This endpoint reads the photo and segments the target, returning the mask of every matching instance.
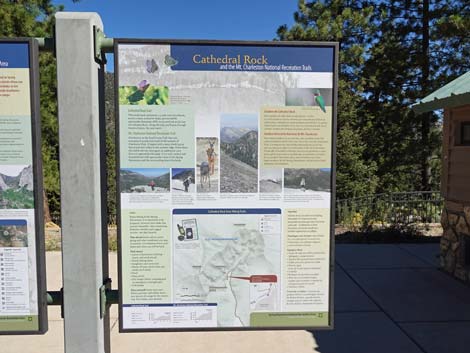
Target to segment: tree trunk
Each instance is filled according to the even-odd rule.
[[[432,152],[430,146],[430,135],[431,113],[426,113],[421,115],[421,145],[422,149],[421,160],[421,186],[422,190],[426,191],[430,189],[430,183],[431,173],[430,160]],[[430,72],[429,47],[429,0],[423,0],[422,15],[422,37],[421,70],[422,74],[421,81],[421,88],[422,92],[421,96],[424,97],[430,92],[429,78]]]
[[[44,202],[43,206],[44,218],[44,222],[45,224],[52,221],[51,220],[50,210],[49,208],[47,195],[46,194],[44,189],[43,191],[43,198]]]

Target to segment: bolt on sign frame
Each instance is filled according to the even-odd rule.
[[[331,329],[333,325],[334,220],[336,115],[338,71],[338,44],[322,42],[263,42],[114,39],[116,114],[117,186],[119,261],[119,307],[121,332],[300,329],[305,330]]]
[[[43,183],[42,174],[39,87],[38,46],[36,39],[26,38],[0,39],[0,334],[42,334],[47,332],[47,303],[43,214]]]

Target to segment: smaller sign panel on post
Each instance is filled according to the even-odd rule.
[[[43,193],[41,167],[40,120],[39,109],[38,50],[37,42],[32,39],[0,39],[0,334],[38,334],[47,332],[47,300],[45,266],[43,213]]]

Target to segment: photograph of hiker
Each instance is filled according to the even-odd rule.
[[[196,148],[197,180],[197,186],[196,188],[198,193],[205,193],[218,192],[219,176],[219,168],[218,164],[219,158],[219,142],[217,137],[197,137]]]
[[[166,193],[170,192],[170,170],[167,168],[126,168],[120,170],[120,187],[122,193]]]
[[[195,191],[195,172],[194,168],[172,168],[172,192],[175,193],[189,193],[187,192],[194,193]]]
[[[260,168],[259,179],[259,193],[281,193],[282,189],[282,169],[276,169]]]
[[[226,193],[256,193],[258,190],[258,118],[256,114],[226,114],[221,117],[220,131],[221,147],[221,192]]]
[[[326,106],[332,106],[332,89],[328,88],[287,88],[286,91],[286,106],[315,106],[320,108],[320,110],[326,113]]]
[[[284,170],[284,193],[300,193],[323,192],[330,192],[331,188],[331,169],[327,168],[315,169],[292,169],[288,168]]]

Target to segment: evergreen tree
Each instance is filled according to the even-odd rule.
[[[41,52],[39,57],[40,77],[40,91],[42,135],[42,147],[45,195],[45,220],[50,221],[49,210],[52,216],[58,216],[60,209],[60,192],[58,150],[58,133],[57,112],[56,77],[55,60],[51,53]],[[30,0],[26,1],[14,0],[0,0],[0,37],[52,37],[54,16],[55,12],[61,10],[62,6],[54,6],[50,0]]]
[[[105,95],[104,99],[105,103],[106,133],[106,156],[107,178],[107,202],[108,222],[113,223],[116,219],[116,165],[115,132],[115,110],[114,87],[114,73],[105,73]]]
[[[362,161],[378,178],[377,191],[401,191],[438,189],[440,170],[441,116],[433,113],[416,116],[409,109],[410,105],[457,76],[470,69],[470,1],[451,1],[411,0],[387,1],[383,0],[365,1],[326,0],[310,2],[299,1],[299,11],[294,14],[296,24],[289,29],[285,26],[279,27],[278,36],[280,40],[331,40],[340,42],[340,71],[338,116],[340,132],[338,136],[338,176],[338,190],[342,190],[339,195],[352,194],[346,190],[362,190],[353,183],[366,182],[360,168],[356,169],[347,161]],[[353,140],[350,131],[343,134],[340,129],[345,126],[356,134]],[[340,140],[347,137],[356,147],[349,149],[350,145]],[[347,106],[340,102],[347,98]]]
[[[299,11],[294,14],[295,24],[290,30],[285,25],[280,27],[277,32],[279,40],[330,41],[336,41],[340,42],[339,67],[337,156],[337,195],[339,199],[374,193],[377,185],[376,170],[376,165],[374,161],[370,161],[365,158],[366,146],[362,139],[362,134],[363,127],[359,111],[364,82],[361,75],[365,61],[365,55],[375,28],[371,21],[374,12],[374,7],[365,3],[360,6],[348,6],[348,1],[342,0],[332,0],[307,3],[299,0]]]
[[[364,94],[363,113],[368,122],[367,141],[370,146],[367,157],[378,161],[378,174],[381,180],[380,190],[423,190],[438,189],[440,172],[441,117],[433,112],[416,116],[409,110],[409,106],[457,76],[468,70],[468,60],[462,59],[462,53],[469,55],[469,32],[462,27],[463,23],[468,23],[470,1],[375,1],[375,11],[372,20],[377,28],[363,72],[366,81]],[[447,29],[452,27],[453,34]]]

